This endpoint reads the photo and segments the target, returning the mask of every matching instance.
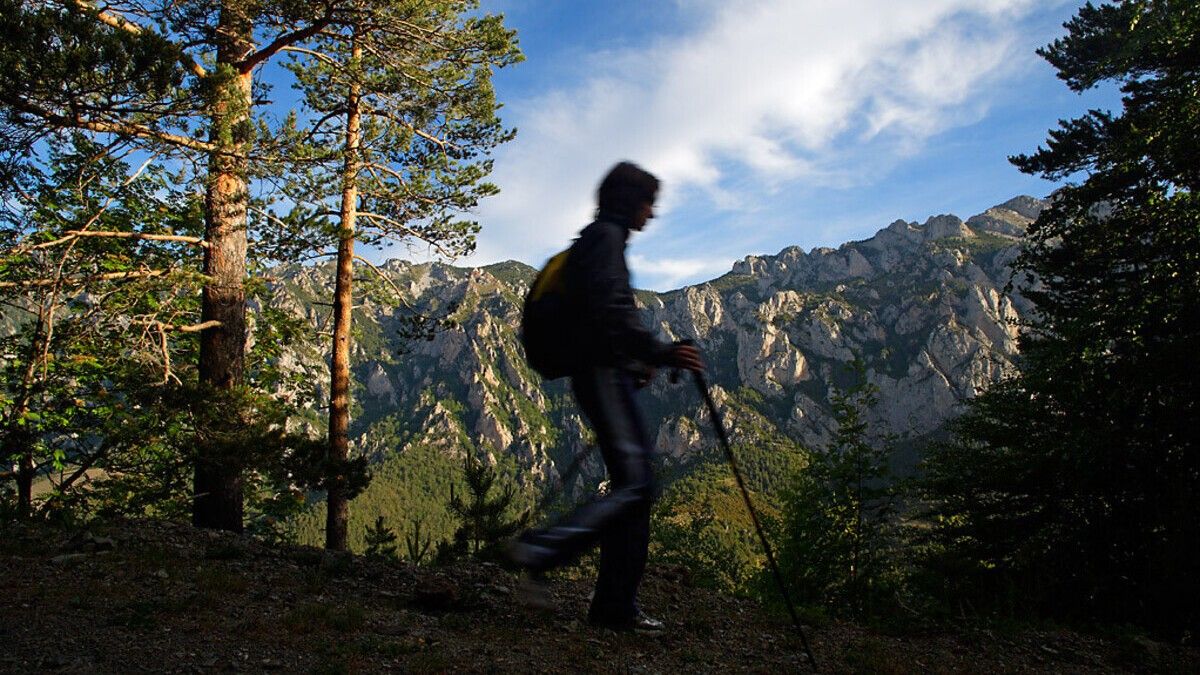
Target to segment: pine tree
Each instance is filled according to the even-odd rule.
[[[784,541],[780,562],[803,600],[826,605],[838,611],[861,616],[875,613],[893,590],[896,579],[896,497],[889,469],[890,437],[873,438],[864,415],[878,401],[878,389],[867,381],[862,361],[854,362],[856,381],[849,389],[835,391],[830,395],[837,429],[828,449],[810,455],[810,463],[798,476],[784,503]]]
[[[305,96],[306,111],[318,122],[311,128],[292,132],[293,155],[304,164],[289,190],[302,218],[314,213],[336,216],[336,223],[325,230],[334,237],[316,237],[321,250],[335,248],[336,276],[334,293],[329,428],[330,457],[344,462],[349,456],[350,392],[350,351],[356,242],[424,244],[447,259],[472,251],[478,224],[454,216],[475,206],[482,197],[495,193],[497,188],[483,180],[492,168],[486,154],[513,135],[500,125],[491,80],[492,69],[520,60],[512,31],[505,30],[499,17],[471,15],[476,3],[444,0],[418,3],[390,1],[356,3],[326,30],[292,51],[297,57],[290,65]],[[335,480],[327,495],[326,547],[345,549],[349,499]],[[388,301],[405,302],[398,291]],[[337,210],[324,206],[337,202]]]
[[[459,520],[461,524],[455,532],[452,541],[439,546],[438,559],[443,562],[467,556],[486,559],[494,557],[501,542],[514,535],[524,527],[528,518],[527,512],[514,518],[511,514],[517,492],[515,484],[508,482],[492,497],[499,476],[495,469],[468,452],[463,465],[466,494],[466,499],[451,486],[448,508]]]
[[[373,525],[367,527],[365,533],[366,555],[390,558],[395,557],[397,553],[397,544],[398,536],[391,528],[386,525],[384,516],[378,515]]]

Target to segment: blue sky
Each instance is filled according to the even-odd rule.
[[[514,258],[538,267],[589,221],[597,183],[609,166],[622,159],[634,160],[664,180],[656,221],[631,241],[628,253],[637,286],[665,290],[719,276],[746,254],[772,254],[787,246],[832,246],[867,237],[897,218],[920,221],[943,212],[967,217],[1019,194],[1047,195],[1054,185],[1016,172],[1006,156],[1035,149],[1059,118],[1076,116],[1089,107],[1114,108],[1119,100],[1111,90],[1075,95],[1033,51],[1059,36],[1081,2],[1048,0],[694,0],[575,2],[564,0],[484,0],[483,11],[502,14],[517,32],[527,61],[495,74],[504,122],[518,128],[518,138],[497,152],[494,179],[502,193],[484,202],[475,214],[483,226],[476,254],[458,263],[476,265]]]

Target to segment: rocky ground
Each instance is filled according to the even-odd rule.
[[[591,628],[582,622],[588,589],[587,580],[564,578],[553,581],[557,610],[537,612],[514,603],[515,576],[493,565],[474,564],[445,568],[414,567],[401,562],[326,554],[311,548],[267,545],[251,539],[176,524],[140,522],[67,530],[42,526],[7,528],[0,532],[0,671],[18,673],[388,672],[803,672],[808,669],[798,635],[785,621],[769,615],[754,603],[687,586],[679,574],[651,569],[643,589],[643,605],[668,623],[666,635],[647,637]],[[827,622],[808,630],[817,661],[823,672],[933,673],[948,672],[1200,672],[1200,654],[1192,647],[1161,643],[1142,637],[1097,637],[1063,630],[978,628],[885,634],[845,623]]]

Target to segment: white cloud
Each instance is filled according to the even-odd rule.
[[[732,265],[732,260],[723,257],[703,258],[678,258],[648,257],[634,253],[628,259],[635,285],[643,288],[645,284],[638,283],[640,279],[646,278],[655,280],[654,288],[677,288],[685,281],[699,277],[709,278],[718,276],[728,271]]]
[[[632,159],[665,180],[660,211],[668,215],[686,199],[704,198],[712,209],[740,209],[801,179],[808,185],[845,186],[872,180],[940,131],[981,117],[987,105],[979,93],[1013,68],[1018,20],[1034,6],[1033,0],[749,0],[684,4],[688,10],[708,13],[696,32],[635,49],[595,53],[581,68],[582,79],[529,100],[507,101],[506,120],[520,128],[517,140],[499,152],[493,177],[503,192],[483,205],[478,215],[484,226],[474,264],[515,257],[535,264],[565,245],[591,214],[595,187],[605,170],[619,159]],[[729,266],[698,255],[657,261],[642,259],[634,265],[654,277],[650,285],[660,288],[710,268],[722,271]]]

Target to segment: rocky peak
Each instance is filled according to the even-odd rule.
[[[1021,235],[1046,203],[1020,196],[963,221],[955,215],[935,215],[920,223],[897,220],[866,240],[807,252],[793,245],[773,255],[747,256],[718,279],[666,293],[639,292],[650,325],[666,339],[697,337],[710,365],[711,381],[722,390],[722,406],[748,443],[790,443],[821,449],[833,430],[829,393],[848,384],[849,363],[862,359],[869,380],[880,388],[880,401],[870,419],[900,435],[917,436],[935,431],[965,400],[1012,369],[1016,348],[1014,322],[1030,309],[1027,300],[1002,293]],[[447,448],[483,448],[511,458],[531,481],[551,480],[589,443],[564,382],[544,383],[527,367],[518,338],[520,303],[536,270],[511,261],[474,269],[392,261],[380,267],[416,300],[438,306],[459,302],[458,327],[419,344],[397,361],[391,342],[399,307],[369,306],[355,328],[382,338],[354,353],[363,409],[355,421],[355,433],[398,445],[420,441]],[[685,466],[697,456],[686,449],[712,444],[707,426],[695,423],[702,410],[693,392],[659,381],[644,394],[652,428],[669,461]],[[308,299],[329,297],[333,271],[327,267],[289,269],[291,293],[275,300],[280,307],[315,318],[323,310]],[[326,345],[293,345],[287,360],[312,383],[326,379]],[[590,480],[598,480],[599,463],[590,462]]]

